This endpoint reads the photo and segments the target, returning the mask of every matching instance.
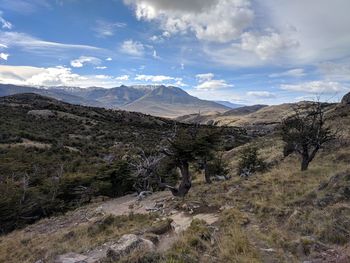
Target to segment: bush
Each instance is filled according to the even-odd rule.
[[[239,159],[238,170],[238,175],[245,177],[253,174],[256,172],[260,172],[265,170],[266,169],[266,165],[263,160],[259,157],[258,152],[258,148],[255,146],[251,146],[244,148],[240,155]]]

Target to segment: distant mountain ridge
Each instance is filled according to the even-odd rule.
[[[74,87],[37,87],[21,86],[6,84],[0,84],[0,96],[7,96],[22,93],[33,93],[54,98],[68,103],[89,106],[109,108],[115,108],[130,111],[134,111],[157,116],[173,118],[187,114],[191,114],[200,112],[215,113],[224,112],[230,110],[230,107],[211,101],[202,100],[190,95],[183,90],[177,87],[158,85],[147,85],[123,86],[108,89],[97,87],[84,88]]]
[[[233,103],[229,101],[214,101],[217,103],[228,107],[232,109],[243,107],[246,105]]]

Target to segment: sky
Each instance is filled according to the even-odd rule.
[[[86,87],[95,86],[109,88],[123,85],[144,84],[157,85],[161,84],[181,87],[190,94],[203,99],[228,101],[245,104],[274,104],[319,98],[329,101],[338,101],[350,88],[350,0],[154,0],[0,0],[0,83],[39,86],[71,86]]]

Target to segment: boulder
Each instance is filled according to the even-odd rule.
[[[341,103],[344,104],[350,104],[350,92],[348,93],[347,94],[343,96]]]
[[[136,250],[140,249],[144,249],[148,251],[153,251],[155,248],[154,244],[149,240],[145,239],[133,234],[126,234],[121,237],[117,242],[110,246],[108,250],[107,251],[107,257],[117,262],[120,258],[129,254]]]
[[[167,219],[156,223],[150,227],[150,228],[145,231],[148,233],[153,233],[151,234],[161,235],[166,233],[172,230],[171,223],[174,221],[171,219]]]
[[[54,263],[88,263],[87,258],[88,260],[88,257],[84,255],[70,252],[71,253],[62,254],[64,255],[59,255],[54,261]]]

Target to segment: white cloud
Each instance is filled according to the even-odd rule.
[[[72,68],[62,67],[63,66],[45,68],[24,66],[8,66],[0,65],[0,83],[9,84],[21,85],[42,86],[76,86],[86,88],[86,87],[97,86],[109,88],[119,85],[121,80],[126,80],[125,77],[122,79],[111,76],[105,75],[80,75],[72,72]]]
[[[177,78],[175,83],[172,85],[179,87],[187,87],[188,85],[187,84],[183,82],[181,78]]]
[[[51,7],[51,3],[56,1],[46,0],[0,0],[0,6],[4,8],[4,9],[26,14],[31,13],[36,11],[40,8],[49,8]],[[61,2],[67,0],[58,0],[55,2]]]
[[[102,62],[101,61],[100,59],[95,57],[82,56],[77,59],[73,60],[70,62],[71,66],[76,68],[80,68],[87,64],[98,65]]]
[[[7,61],[9,56],[11,56],[9,54],[5,53],[0,53],[0,61],[1,59]]]
[[[149,81],[159,83],[164,81],[175,80],[181,80],[181,79],[168,76],[162,75],[137,75],[135,78],[135,80],[144,81]]]
[[[96,23],[95,27],[93,29],[97,34],[97,36],[102,37],[109,37],[115,35],[116,31],[121,28],[126,27],[126,25],[125,23],[115,22],[110,22],[102,20],[97,20]]]
[[[281,35],[275,32],[271,32],[267,35],[256,34],[251,32],[244,32],[241,37],[241,46],[242,50],[251,51],[255,53],[260,59],[265,60],[275,57],[279,53],[283,52],[290,48],[296,48],[299,44],[297,41],[285,38]]]
[[[270,26],[283,34],[291,37],[299,42],[299,46],[297,51],[291,50],[289,61],[292,63],[314,63],[326,60],[336,59],[350,55],[350,18],[348,10],[350,10],[350,1],[344,0],[336,0],[332,1],[326,0],[290,1],[265,0],[258,2],[267,17],[258,22],[265,23],[270,23]]]
[[[298,92],[315,93],[315,94],[320,93],[320,94],[325,93],[334,93],[344,91],[348,89],[347,87],[346,87],[342,84],[338,82],[326,81],[309,81],[311,82],[306,82],[298,84],[285,84],[281,85],[281,89],[285,90]]]
[[[95,69],[103,70],[108,68],[105,66],[96,66]]]
[[[110,61],[114,60],[110,57],[106,58],[106,61]]]
[[[319,71],[322,73],[327,80],[346,81],[350,81],[350,64],[334,63],[328,62],[324,62],[326,63],[320,63],[318,66]]]
[[[158,59],[160,59],[160,55],[159,57],[156,50],[153,50],[153,55],[152,53],[153,58]]]
[[[61,51],[72,50],[81,50],[92,51],[96,52],[97,51],[101,51],[102,49],[95,47],[86,45],[72,44],[67,44],[55,42],[46,41],[36,38],[24,33],[14,32],[4,32],[0,31],[0,39],[2,40],[2,44],[8,47],[16,47],[20,48],[25,51],[30,52],[36,52],[40,54],[50,54],[57,57],[57,56]]]
[[[145,48],[143,44],[137,41],[129,40],[127,40],[123,42],[121,46],[121,52],[128,54],[132,56],[143,56]]]
[[[304,71],[304,69],[300,68],[297,68],[289,70],[279,73],[270,74],[269,77],[273,78],[282,77],[302,77],[306,75]]]
[[[4,19],[2,15],[4,14],[2,13],[4,12],[0,11],[0,21],[2,29],[7,29],[11,30],[13,26],[10,22]]]
[[[225,88],[233,87],[233,85],[229,84],[224,80],[208,80],[206,81],[205,81],[196,86],[195,89],[200,90],[213,90]]]
[[[128,81],[129,79],[129,75],[124,75],[114,78],[119,81]]]
[[[195,89],[200,90],[207,90],[205,91],[220,89],[226,88],[233,87],[233,85],[229,84],[224,80],[217,80],[213,79],[215,75],[212,73],[206,73],[202,74],[197,74],[196,77],[198,81],[200,84],[195,87]]]
[[[0,43],[0,47],[1,49],[5,49],[9,47],[5,45]]]
[[[276,95],[268,91],[250,91],[246,93],[248,94],[247,95],[252,97],[261,98],[275,98],[276,96]]]
[[[212,73],[206,73],[202,74],[197,74],[196,77],[200,83],[201,82],[202,82],[210,80],[214,78],[214,74]]]
[[[178,33],[182,33],[193,32],[198,39],[216,42],[228,42],[238,38],[245,28],[247,28],[252,22],[254,17],[254,13],[251,8],[249,0],[193,0],[189,1],[159,0],[124,0],[125,4],[134,5],[136,17],[140,20],[150,21],[154,20],[159,22],[161,27],[168,35]]]
[[[243,97],[239,94],[235,93],[233,90],[229,89],[209,90],[205,90],[191,89],[187,91],[190,95],[203,99],[207,100],[226,101],[230,101],[236,103],[242,103]]]

